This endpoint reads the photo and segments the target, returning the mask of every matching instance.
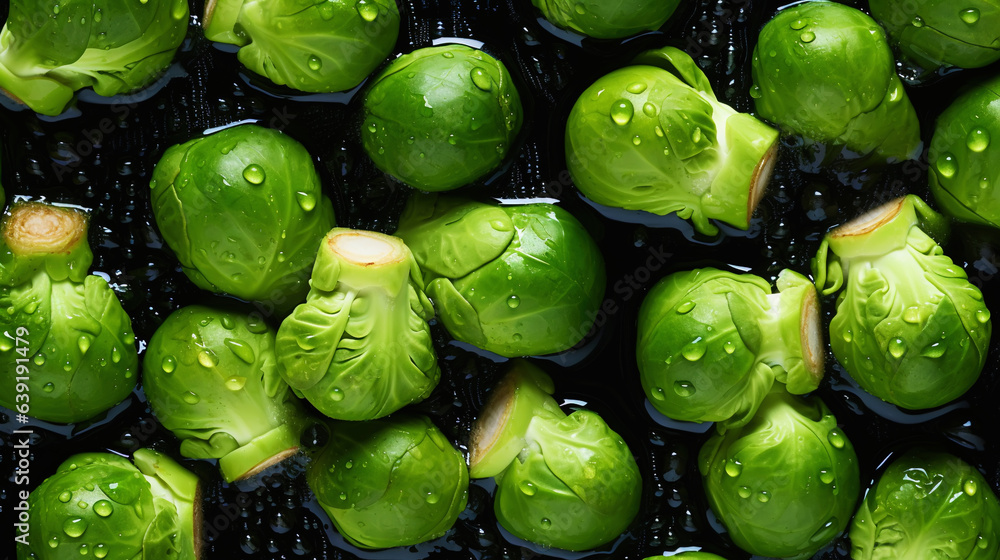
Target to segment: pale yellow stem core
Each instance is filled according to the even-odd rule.
[[[353,230],[332,236],[327,239],[329,249],[346,261],[358,266],[367,267],[383,266],[401,261],[406,257],[405,252],[400,249],[401,242],[395,244],[393,238],[376,232]]]
[[[67,254],[74,250],[85,237],[87,228],[87,218],[83,211],[37,203],[14,205],[3,232],[6,243],[15,254],[23,255],[36,254]]]
[[[470,436],[470,468],[475,467],[483,457],[487,455],[497,443],[501,434],[503,434],[512,412],[517,388],[517,384],[511,381],[513,376],[505,376],[501,382],[494,390],[480,416],[474,424]]]
[[[836,238],[859,236],[873,232],[894,219],[899,213],[903,207],[906,197],[901,197],[876,208],[850,221],[830,232],[830,236]]]
[[[800,329],[803,355],[807,369],[818,379],[822,378],[825,369],[823,335],[821,325],[820,304],[814,288],[807,291],[803,301],[801,313],[802,320]]]
[[[299,451],[299,447],[297,446],[285,450],[272,456],[257,464],[241,476],[238,480],[242,480],[258,474],[273,465],[277,464],[294,455]]]
[[[750,189],[747,205],[747,220],[749,221],[763,197],[772,176],[777,158],[778,146],[778,142],[775,141],[756,167],[751,178]]]
[[[217,0],[207,0],[204,7],[203,28],[208,28],[212,20]]]

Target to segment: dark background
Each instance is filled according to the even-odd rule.
[[[647,48],[673,44],[691,54],[707,73],[719,98],[742,111],[751,111],[749,62],[758,29],[776,12],[780,3],[749,0],[687,1],[661,30],[620,41],[585,40],[547,25],[527,0],[406,1],[396,54],[431,45],[435,39],[451,37],[478,39],[513,72],[526,109],[525,126],[504,167],[479,184],[460,191],[480,199],[556,198],[589,227],[607,259],[609,310],[579,348],[537,361],[556,381],[556,396],[568,408],[585,404],[623,435],[638,460],[644,480],[643,508],[627,534],[601,550],[579,554],[543,550],[504,535],[493,517],[489,482],[473,482],[468,507],[446,537],[408,549],[363,552],[344,543],[310,495],[303,474],[309,459],[304,454],[249,481],[227,486],[211,461],[181,461],[205,480],[206,557],[424,559],[429,558],[522,559],[546,557],[635,559],[687,547],[701,547],[734,560],[749,557],[730,543],[706,508],[695,460],[708,426],[685,427],[648,412],[634,358],[635,315],[645,291],[668,272],[708,265],[752,272],[772,279],[786,266],[805,273],[824,231],[879,203],[908,192],[927,198],[925,158],[879,170],[851,169],[847,164],[820,170],[792,138],[784,138],[776,173],[748,233],[727,228],[717,237],[699,236],[682,220],[624,213],[632,223],[610,220],[586,202],[566,180],[562,147],[565,118],[577,95],[594,80]],[[174,309],[212,297],[193,288],[158,234],[149,209],[148,182],[154,165],[167,147],[202,134],[205,129],[249,119],[286,132],[309,148],[335,206],[338,225],[391,232],[409,190],[376,171],[360,149],[357,93],[312,96],[274,88],[241,69],[232,50],[208,43],[200,31],[201,1],[191,0],[192,22],[186,42],[165,79],[136,98],[99,99],[91,91],[69,113],[53,119],[0,106],[4,187],[8,197],[75,203],[91,210],[90,241],[95,253],[94,271],[105,274],[132,318],[141,351],[159,323]],[[989,362],[979,381],[962,400],[936,410],[910,414],[866,396],[841,373],[831,355],[819,395],[834,412],[858,453],[865,488],[888,456],[917,443],[940,445],[982,469],[995,492],[1000,482],[1000,435],[995,426],[1000,368],[1000,337],[994,337]],[[33,421],[31,487],[38,485],[69,453],[104,450],[124,454],[149,445],[179,458],[177,440],[157,423],[138,388],[126,402],[90,422],[66,427]],[[430,399],[414,407],[428,415],[465,452],[469,429],[504,364],[502,359],[473,353],[451,343],[445,330],[434,327],[444,378]],[[993,303],[997,301],[1000,234],[957,224],[946,250]],[[908,79],[908,90],[920,116],[925,144],[931,137],[935,117],[966,85],[997,70],[995,65],[987,69],[936,74],[920,84]],[[1,558],[12,543],[14,440],[9,434],[19,427],[8,412],[0,415],[0,514]],[[815,556],[823,559],[848,558],[849,544],[845,536]],[[307,446],[320,444],[324,434],[312,430],[304,437]],[[823,302],[829,318],[833,300]]]

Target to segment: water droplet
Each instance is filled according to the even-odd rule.
[[[640,136],[637,135],[633,137],[632,141],[633,145],[635,145],[637,146],[641,144],[641,140]]]
[[[311,211],[315,208],[316,204],[316,200],[315,196],[310,193],[302,192],[297,192],[296,195],[297,201],[299,205],[303,210],[307,212]]]
[[[791,29],[795,30],[799,30],[803,29],[806,25],[805,21],[801,19],[796,20],[790,24]]]
[[[186,403],[192,405],[196,404],[200,402],[200,397],[196,393],[189,391],[183,395],[182,400]]]
[[[51,548],[57,548],[59,545],[58,537],[54,536],[48,540],[48,546]]]
[[[246,384],[247,378],[240,376],[235,376],[228,378],[225,382],[225,387],[231,391],[238,391],[244,388]]]
[[[978,22],[980,18],[980,13],[979,9],[973,8],[968,8],[960,11],[960,19],[967,24],[972,25]]]
[[[978,535],[976,543],[977,548],[985,550],[989,547],[989,541],[982,535]]]
[[[253,348],[247,343],[241,340],[226,338],[224,343],[234,355],[242,361],[248,364],[253,364],[256,358]]]
[[[828,441],[834,448],[841,449],[845,446],[846,441],[844,437],[841,433],[838,428],[832,428],[828,434]]]
[[[678,305],[677,309],[677,313],[681,314],[685,314],[691,311],[696,305],[695,301],[688,300]]]
[[[548,518],[542,518],[540,522],[542,528],[545,529],[549,529],[551,526],[551,520]]]
[[[921,353],[922,356],[930,358],[939,358],[945,353],[946,347],[942,342],[936,342],[932,344],[924,348],[924,349]]]
[[[372,122],[367,126],[367,130],[371,133],[376,133],[377,129],[376,123]]]
[[[969,479],[964,482],[963,486],[963,490],[965,494],[971,497],[975,495],[977,491],[977,485],[976,481],[972,479]]]
[[[749,93],[752,98],[757,99],[762,98],[762,91],[758,85],[754,84],[750,89]]]
[[[706,351],[706,343],[699,337],[693,341],[685,345],[682,349],[682,354],[688,361],[696,361],[702,358]]]
[[[44,354],[42,353],[37,353],[33,359],[34,364],[40,366],[45,364],[46,358]]]
[[[63,503],[67,503],[71,500],[72,496],[72,493],[68,491],[64,491],[58,496],[58,500]]]
[[[104,544],[98,544],[95,546],[94,555],[95,557],[101,559],[106,557],[109,552],[108,547]]]
[[[674,382],[673,387],[676,394],[681,397],[689,397],[693,395],[697,390],[695,386],[689,381],[678,380]]]
[[[919,28],[924,26],[924,23],[923,19],[919,16],[915,16],[911,22],[911,24],[915,27]]]
[[[116,347],[112,349],[111,359],[113,363],[119,363],[121,359],[121,354],[117,347]]]
[[[642,82],[636,82],[627,86],[626,89],[629,93],[636,94],[640,94],[647,89],[647,85]]]
[[[59,4],[55,4],[53,7],[53,14],[59,14],[61,8]]]
[[[470,74],[473,84],[482,91],[489,91],[492,89],[493,81],[485,71],[482,68],[474,67]]]
[[[43,391],[46,393],[50,393],[54,391],[54,384],[51,382],[47,382],[43,387]]]
[[[800,34],[800,40],[804,43],[811,43],[815,38],[815,33],[807,31]]]
[[[906,323],[916,324],[920,322],[920,308],[916,306],[912,306],[905,309],[903,315],[903,319]]]
[[[652,398],[657,401],[661,401],[665,399],[664,391],[662,387],[654,387],[651,392]]]
[[[520,301],[519,297],[515,295],[511,295],[507,300],[508,307],[512,309],[516,309],[520,305]]]
[[[211,350],[206,349],[199,352],[197,359],[200,365],[206,368],[213,368],[219,364],[219,360],[216,354]]]
[[[88,526],[86,520],[82,518],[69,518],[64,522],[63,529],[66,535],[73,538],[77,538],[83,535]]]
[[[364,0],[359,0],[356,5],[356,9],[363,19],[368,22],[374,21],[378,15],[378,7],[375,3]]]
[[[654,131],[657,137],[663,138],[665,135],[663,130],[661,126],[657,125],[654,127]]]
[[[100,500],[94,504],[94,512],[98,515],[102,517],[109,517],[113,512],[113,507],[111,503],[107,500]]]
[[[330,396],[332,400],[338,402],[343,400],[345,395],[341,389],[337,388],[332,388]]]
[[[833,473],[826,469],[821,469],[819,475],[820,481],[825,484],[830,484],[834,481],[835,477]]]
[[[771,497],[769,492],[767,491],[761,491],[757,496],[758,501],[762,503],[768,503]]]
[[[254,185],[259,185],[263,183],[267,177],[263,167],[257,164],[249,164],[243,171],[243,176],[246,181]]]
[[[531,482],[522,479],[518,486],[522,493],[528,496],[532,496],[536,494],[536,489],[535,485]]]
[[[967,137],[967,145],[970,150],[977,153],[986,150],[990,143],[991,139],[989,132],[982,128],[977,127],[970,131]]]
[[[425,502],[432,505],[437,503],[440,498],[438,494],[432,492],[428,492],[425,497]]]
[[[740,486],[737,490],[738,496],[744,499],[749,498],[752,494],[751,489],[747,486]]]
[[[730,458],[725,465],[725,471],[727,475],[734,478],[740,476],[743,467],[741,462],[734,458]]]
[[[352,469],[353,467],[353,462],[352,460],[348,460],[345,464],[345,468],[348,469]]]
[[[897,337],[891,340],[888,345],[888,349],[890,354],[897,359],[902,357],[906,351],[906,347],[905,343],[902,339]]]
[[[991,312],[988,309],[985,308],[977,310],[976,314],[976,318],[979,323],[984,324],[990,320],[991,316]]]
[[[842,336],[843,336],[843,340],[848,343],[850,343],[853,339],[853,335],[851,329],[846,329],[848,330],[845,330]]]
[[[82,354],[86,354],[89,349],[91,345],[91,336],[84,334],[79,337],[78,342],[78,346]]]
[[[631,102],[624,99],[620,99],[613,104],[610,111],[611,119],[617,124],[621,126],[627,125],[631,120],[634,114],[634,108]]]
[[[697,143],[701,142],[702,138],[702,132],[700,127],[696,127],[691,134],[691,138],[693,143],[697,144]]]
[[[311,55],[308,60],[308,66],[311,70],[316,71],[321,70],[322,66],[322,62],[320,58],[315,55]]]
[[[724,351],[728,354],[733,354],[736,348],[736,344],[731,341],[726,341],[723,346]]]
[[[939,174],[946,178],[950,178],[954,176],[958,170],[958,164],[954,155],[950,153],[945,153],[936,161],[936,168]]]
[[[586,7],[581,3],[576,3],[574,7],[576,13],[580,15],[582,15],[586,14]]]

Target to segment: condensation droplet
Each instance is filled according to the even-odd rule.
[[[679,380],[674,382],[673,387],[676,394],[681,397],[689,397],[696,393],[697,389],[690,381]]]
[[[632,120],[634,113],[634,108],[631,102],[624,99],[620,99],[613,104],[610,111],[611,119],[617,124],[621,126],[627,125]]]
[[[263,168],[257,164],[249,164],[243,171],[243,176],[246,181],[254,185],[260,185],[266,180],[266,174]]]
[[[939,174],[945,178],[951,178],[958,172],[958,165],[955,156],[950,153],[944,153],[936,162],[935,166]]]
[[[970,131],[967,137],[967,145],[970,150],[974,152],[982,152],[988,148],[991,140],[991,137],[988,130],[978,127]]]

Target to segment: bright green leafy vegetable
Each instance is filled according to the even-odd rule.
[[[791,395],[777,387],[765,399],[752,419],[744,426],[713,434],[700,450],[698,461],[707,497],[712,510],[726,527],[733,542],[746,551],[756,555],[780,558],[808,558],[842,532],[850,521],[860,490],[859,465],[852,444],[837,426],[837,421],[822,401],[815,397],[805,399]]]
[[[623,2],[608,2],[600,0],[585,0],[581,2],[573,0],[532,0],[533,4],[541,11],[545,18],[560,27],[573,30],[592,37],[606,39],[624,38],[645,31],[656,30],[666,22],[678,7],[680,0],[627,0]]]
[[[1000,137],[1000,79],[993,78],[968,91],[957,99],[938,117],[928,156],[929,167],[928,172],[931,193],[944,212],[960,220],[1000,228],[1000,142],[992,142],[993,136]]]
[[[977,379],[984,366],[991,336],[990,312],[983,301],[983,293],[967,279],[965,271],[945,255],[933,236],[942,237],[948,223],[915,195],[909,195],[889,203],[827,233],[813,263],[816,284],[824,295],[842,290],[837,299],[837,311],[829,326],[831,345],[835,357],[861,387],[881,399],[907,409],[924,409],[942,405],[962,395]]]
[[[473,427],[470,443],[470,473],[473,478],[496,477],[497,487],[493,502],[498,522],[513,535],[538,544],[569,550],[587,550],[613,540],[625,530],[638,512],[642,486],[638,467],[626,443],[596,413],[580,409],[566,416],[552,396],[555,387],[550,377],[527,361],[517,360],[495,389]]]
[[[332,204],[324,194],[311,157],[302,145],[278,131],[253,125],[241,125],[170,147],[156,166],[150,183],[154,217],[164,239],[177,256],[187,276],[199,287],[215,292],[223,292],[248,300],[264,302],[284,310],[302,301],[308,288],[308,278],[321,238],[334,224]]]
[[[144,558],[191,560],[200,557],[201,539],[201,498],[198,478],[165,455],[149,449],[140,449],[134,452],[132,461],[111,453],[82,453],[71,456],[58,467],[57,472],[31,492],[28,503],[30,513],[29,546],[17,545],[17,559],[64,560],[94,557],[109,560]]]
[[[0,33],[0,89],[37,112],[48,115],[58,115],[70,104],[76,91],[91,86],[98,95],[112,96],[142,88],[157,79],[172,60],[187,31],[189,14],[187,0],[149,0],[142,2],[127,0],[63,0],[59,2],[45,2],[38,0],[11,0],[9,18]]]
[[[964,68],[979,68],[1000,59],[1000,5],[994,0],[971,0],[958,5],[949,0],[870,0],[869,5],[873,17],[881,23],[895,42],[903,56],[932,71],[942,66],[954,66]]]
[[[979,471],[963,461],[947,453],[920,449],[907,452],[893,461],[861,503],[850,529],[852,547],[851,556],[854,560],[899,560],[915,558],[941,558],[968,560],[991,560],[1000,556],[1000,505],[988,482]]]
[[[687,551],[669,556],[669,558],[676,560],[726,560],[725,558],[711,553],[696,551]],[[645,560],[663,560],[666,556],[655,556],[644,559]]]
[[[420,49],[397,58],[374,79],[363,100],[362,138],[364,149],[378,168],[410,186],[427,191],[440,191],[454,189],[478,180],[501,164],[521,126],[523,115],[519,94],[506,67],[490,55],[463,45],[443,45]]]
[[[321,243],[306,302],[296,307],[279,327],[276,343],[278,370],[292,388],[328,417],[345,420],[366,420],[385,416],[408,404],[425,399],[439,382],[440,374],[427,320],[433,317],[433,307],[425,294],[421,273],[409,249],[399,238],[368,231],[334,228]]]
[[[643,301],[638,318],[637,355],[642,384],[647,396],[656,409],[673,419],[698,422],[723,422],[725,426],[739,426],[749,421],[777,378],[792,394],[804,394],[816,389],[822,379],[824,354],[818,302],[814,285],[803,276],[788,269],[782,271],[777,278],[778,293],[771,293],[771,287],[762,277],[746,274],[741,275],[710,268],[673,273],[656,284]]]
[[[184,456],[194,458],[218,458],[220,470],[227,482],[250,476],[294,454],[299,448],[299,429],[302,418],[297,400],[277,372],[273,329],[263,322],[238,311],[194,305],[174,311],[156,331],[150,340],[144,359],[143,387],[150,406],[159,421],[182,441],[180,451]]]
[[[412,196],[400,220],[397,234],[410,247],[427,281],[427,293],[433,301],[443,324],[456,339],[504,356],[538,355],[559,352],[570,348],[584,337],[591,327],[604,295],[605,274],[603,257],[584,227],[568,212],[550,204],[509,205],[497,206],[455,197],[430,194]]]
[[[919,155],[920,145],[919,123],[912,105],[895,71],[895,62],[881,27],[862,11],[835,2],[815,0],[796,4],[781,11],[761,29],[752,62],[753,85],[751,91],[759,116],[780,125],[785,131],[834,148],[844,148],[858,155],[893,160],[912,159]]]
[[[210,40],[239,45],[238,58],[247,68],[277,84],[308,92],[331,92],[347,90],[359,85],[389,54],[395,45],[400,25],[400,14],[394,0],[210,0],[206,3],[204,25],[206,37]]]
[[[412,545],[440,537],[451,528],[467,504],[469,476],[464,457],[427,417],[403,414],[365,422],[329,422],[330,440],[314,459],[307,472],[307,482],[338,531],[351,543],[362,548],[386,548]]]
[[[577,187],[591,200],[608,206],[644,210],[663,215],[674,212],[684,219],[692,219],[697,230],[713,235],[719,229],[708,221],[714,218],[745,230],[770,178],[777,151],[777,131],[747,114],[740,113],[718,101],[705,74],[686,53],[670,46],[640,55],[633,64],[603,76],[582,93],[574,105],[567,122],[565,143],[567,166]]]
[[[87,420],[119,403],[129,395],[137,382],[138,356],[130,320],[113,291],[102,277],[86,274],[94,257],[87,242],[87,217],[82,211],[39,203],[18,203],[13,206],[0,228],[0,308],[7,311],[0,314],[0,405],[28,413],[33,417],[52,422],[69,423]],[[19,400],[17,394],[30,394],[30,402]]]

